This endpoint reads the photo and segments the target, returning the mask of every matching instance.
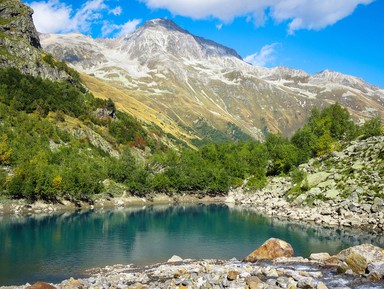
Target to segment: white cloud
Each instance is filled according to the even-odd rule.
[[[244,58],[244,61],[256,66],[263,66],[263,67],[267,66],[271,64],[275,61],[276,57],[275,58],[276,48],[281,44],[277,43],[273,43],[273,44],[266,45],[262,47],[260,51],[248,56]]]
[[[223,26],[222,22],[221,24],[217,24],[216,27],[218,30],[221,30]]]
[[[73,11],[72,7],[63,3],[58,0],[48,0],[47,2],[43,1],[39,2],[33,2],[29,4],[34,9],[33,19],[37,29],[39,32],[50,33],[65,33],[75,31],[85,32],[89,31],[91,25],[95,22],[99,21],[102,17],[101,12],[107,8],[107,7],[103,0],[88,0],[78,11]]]
[[[292,34],[295,30],[304,29],[321,29],[327,26],[331,25],[353,13],[353,12],[360,3],[366,5],[371,3],[375,0],[273,0],[244,0],[240,1],[226,0],[141,0],[150,8],[154,9],[161,8],[169,10],[172,14],[186,16],[197,19],[214,17],[225,22],[231,22],[234,18],[244,16],[251,20],[258,26],[264,24],[269,17],[278,22],[288,21],[288,31]],[[265,14],[268,10],[268,15]]]
[[[68,6],[56,0],[51,0],[47,2],[33,2],[29,4],[34,9],[33,19],[36,27],[38,31],[46,33],[68,32],[72,30],[71,15],[72,10],[70,6]]]
[[[109,11],[108,14],[112,14],[116,16],[121,15],[122,11],[122,8],[119,6],[117,6],[117,7]]]
[[[134,32],[137,27],[142,21],[141,19],[134,19],[124,23],[126,24],[118,25],[114,24],[107,21],[104,21],[102,28],[102,36],[105,37],[111,35],[113,35],[119,37],[125,36]]]

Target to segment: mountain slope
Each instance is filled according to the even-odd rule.
[[[302,125],[313,107],[322,108],[332,103],[338,102],[347,108],[356,119],[363,119],[378,116],[384,118],[384,90],[369,84],[358,78],[331,71],[325,71],[311,76],[303,71],[280,67],[270,69],[253,66],[244,62],[234,50],[208,40],[193,35],[169,20],[155,19],[148,22],[126,37],[111,39],[93,39],[80,34],[56,35],[42,35],[42,46],[56,57],[69,63],[82,72],[106,82],[158,112],[166,115],[191,134],[203,137],[218,131],[230,138],[243,138],[245,133],[256,139],[262,139],[264,131],[279,132],[289,135]],[[117,101],[116,97],[111,93],[111,98]]]

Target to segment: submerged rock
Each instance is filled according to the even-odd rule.
[[[282,240],[275,238],[270,238],[263,244],[257,249],[247,256],[244,259],[245,262],[256,262],[257,260],[274,259],[281,257],[289,257],[293,256],[294,251],[291,245],[288,243]]]

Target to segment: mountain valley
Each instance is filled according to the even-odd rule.
[[[176,25],[173,21],[164,19],[154,19],[146,23],[131,34],[124,37],[113,39],[96,39],[76,33],[62,35],[44,34],[40,36],[43,48],[59,59],[65,61],[81,72],[99,80],[98,84],[93,83],[91,91],[96,91],[98,85],[110,85],[120,90],[120,92],[104,93],[104,97],[112,99],[119,106],[135,114],[127,98],[131,97],[143,105],[152,109],[151,114],[157,120],[157,124],[163,123],[162,129],[187,142],[193,136],[197,139],[215,140],[251,138],[261,140],[266,132],[281,133],[286,136],[292,135],[307,119],[313,107],[322,108],[337,102],[346,107],[356,121],[361,121],[377,116],[384,118],[384,89],[371,85],[356,77],[327,70],[311,75],[303,71],[284,67],[266,68],[253,66],[243,61],[234,50],[194,35]],[[178,127],[177,134],[174,129],[168,129],[164,121]],[[141,115],[140,118],[148,122],[154,121]],[[84,77],[86,84],[91,82],[91,77]]]

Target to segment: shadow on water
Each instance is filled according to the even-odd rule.
[[[228,259],[234,257],[241,259],[271,237],[281,238],[292,244],[296,255],[307,257],[312,252],[327,252],[334,254],[347,247],[366,242],[382,246],[384,245],[384,236],[372,235],[363,231],[317,227],[280,221],[262,216],[254,212],[236,207],[231,209],[224,205],[157,205],[146,207],[132,207],[123,209],[109,210],[67,212],[50,215],[18,216],[0,217],[0,285],[21,284],[42,280],[52,282],[58,282],[72,276],[81,278],[81,273],[90,268],[116,264],[145,264],[163,262],[175,254],[185,258],[209,258]]]

